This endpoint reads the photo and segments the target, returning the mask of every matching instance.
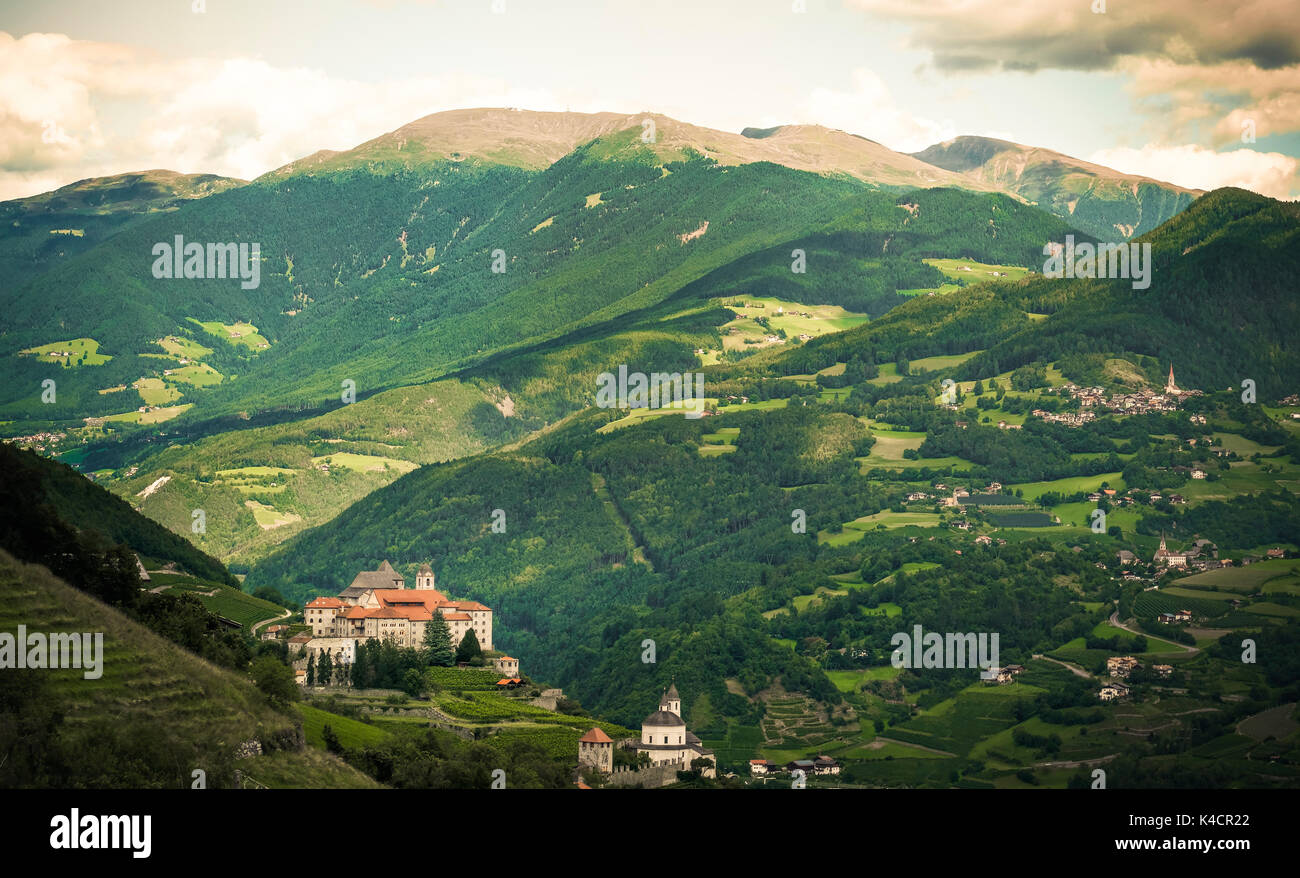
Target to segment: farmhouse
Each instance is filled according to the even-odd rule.
[[[305,617],[317,638],[350,638],[358,640],[385,639],[407,648],[423,644],[426,625],[436,612],[447,623],[453,644],[458,644],[472,629],[482,650],[492,650],[492,609],[478,602],[451,600],[434,587],[434,573],[428,564],[423,564],[417,573],[415,588],[408,589],[402,576],[385,560],[376,570],[359,572],[351,584],[335,598],[319,597],[305,605]]]
[[[751,776],[764,776],[777,770],[777,768],[773,763],[766,759],[751,759],[749,762]]]
[[[1110,701],[1124,698],[1128,696],[1130,691],[1128,687],[1121,683],[1116,682],[1103,685],[1099,693],[1099,699],[1103,701]]]
[[[819,755],[813,760],[815,773],[826,775],[838,775],[841,770],[841,766],[834,758],[823,755]]]
[[[993,683],[997,685],[1002,685],[1014,682],[1014,676],[1024,671],[1024,667],[1016,664],[1012,664],[1002,667],[998,667],[990,668],[983,676],[986,683]]]
[[[1125,656],[1123,657],[1111,657],[1107,658],[1107,672],[1110,676],[1123,678],[1128,676],[1134,669],[1140,666],[1139,662],[1133,656]]]

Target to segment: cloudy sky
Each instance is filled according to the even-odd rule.
[[[152,168],[218,173],[248,179],[322,148],[345,149],[427,114],[453,108],[496,105],[545,110],[656,112],[722,130],[806,121],[841,128],[908,152],[960,134],[990,135],[1057,151],[1199,189],[1235,184],[1279,198],[1300,198],[1300,19],[1293,0],[627,0],[46,0],[40,3],[0,0],[0,200],[42,192],[87,177]]]

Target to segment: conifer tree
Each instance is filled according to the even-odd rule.
[[[440,612],[435,611],[432,620],[426,623],[424,643],[428,664],[432,666],[451,666],[455,660],[455,654],[453,648],[449,629]]]
[[[458,662],[467,662],[481,654],[481,649],[474,631],[471,627],[466,633],[462,639],[456,653],[455,660]]]

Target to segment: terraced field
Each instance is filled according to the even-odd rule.
[[[135,755],[142,761],[132,769],[157,777],[159,787],[188,788],[192,767],[207,769],[209,786],[229,786],[233,779],[233,751],[240,742],[292,732],[297,718],[275,711],[247,678],[211,665],[158,636],[116,610],[50,576],[44,568],[21,564],[0,550],[0,630],[13,632],[22,623],[32,632],[98,632],[103,634],[102,676],[87,680],[82,669],[54,669],[41,672],[48,698],[63,715],[67,735],[102,726],[108,743],[115,734],[148,735],[148,747]],[[372,781],[332,757],[323,759],[306,751],[289,751],[242,761],[245,772],[272,786],[376,786]],[[111,786],[114,779],[107,775],[100,783]]]

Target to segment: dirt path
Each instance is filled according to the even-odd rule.
[[[1039,654],[1033,654],[1032,659],[1040,659],[1055,663],[1069,670],[1077,676],[1089,679],[1095,678],[1093,675],[1072,664],[1043,655]]]
[[[259,628],[268,624],[288,617],[291,612],[287,609],[282,609],[279,616],[264,620],[253,624],[250,628],[250,633],[255,637]]]
[[[877,736],[875,740],[883,742],[896,744],[900,746],[911,748],[928,752],[949,757],[955,757],[958,755],[947,751],[928,747],[883,736]]]
[[[1071,768],[1101,764],[1117,758],[1118,754],[1112,754],[1107,756],[1084,760],[1072,761],[1044,762],[1034,764],[1034,767],[1041,768]]]

